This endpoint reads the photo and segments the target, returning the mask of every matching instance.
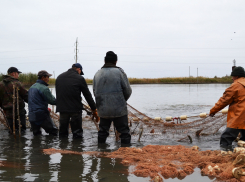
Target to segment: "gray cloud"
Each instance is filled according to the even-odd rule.
[[[84,66],[85,77],[92,78],[95,73],[103,64],[103,60],[106,52],[111,50],[117,53],[119,58],[118,63],[125,71],[129,77],[147,77],[154,78],[158,77],[189,76],[189,65],[191,69],[191,75],[196,76],[196,71],[198,66],[200,76],[223,76],[230,73],[233,59],[237,59],[237,65],[245,66],[244,43],[245,39],[244,12],[245,2],[241,0],[235,1],[213,1],[209,0],[203,1],[186,0],[142,1],[84,1],[80,0],[74,1],[55,0],[51,1],[33,1],[29,0],[21,1],[13,1],[1,0],[0,12],[0,72],[5,72],[11,66],[15,66],[24,72],[37,72],[42,69],[56,72],[56,75],[68,69],[74,61],[74,44],[77,36],[79,40],[79,62]]]

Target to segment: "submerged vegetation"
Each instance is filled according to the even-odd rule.
[[[199,83],[197,84],[212,83],[232,83],[231,77],[230,76],[218,77],[211,78],[207,77],[203,77],[199,76],[201,77],[177,77],[153,78],[129,78],[130,85],[131,84],[172,84],[170,83],[177,84],[194,84]],[[37,78],[37,74],[31,73],[22,73],[21,75],[20,73],[19,80],[25,85],[31,85],[35,83],[38,77]],[[55,80],[54,78],[50,78],[49,84],[53,85],[54,83],[55,85]],[[92,84],[93,80],[91,79],[86,79],[87,84]],[[2,81],[2,78],[3,74],[0,74],[0,81]]]

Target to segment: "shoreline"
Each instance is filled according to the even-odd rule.
[[[231,76],[226,75],[228,76],[218,77],[216,76],[212,78],[199,76],[200,77],[191,77],[193,76],[187,77],[172,77],[152,78],[128,78],[129,82],[131,85],[138,84],[229,84],[233,83]],[[22,73],[19,78],[20,82],[26,87],[29,87],[35,83],[37,79],[38,78],[36,74],[30,73]],[[49,85],[52,86],[55,84],[56,79],[54,78],[50,78]],[[85,78],[86,82],[88,85],[92,85],[93,79],[91,79]],[[0,73],[0,81],[2,81],[2,76],[4,75]]]

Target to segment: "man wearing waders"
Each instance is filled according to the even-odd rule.
[[[48,87],[49,77],[53,75],[51,73],[50,75],[47,71],[43,70],[38,72],[38,79],[35,84],[32,85],[29,90],[28,97],[29,118],[34,136],[41,135],[41,127],[46,131],[44,132],[49,133],[49,135],[57,136],[57,134],[58,130],[50,116],[50,113],[48,109],[48,104],[54,105],[56,104],[56,100],[54,96],[52,94]]]
[[[22,83],[18,80],[20,72],[17,68],[13,67],[11,67],[7,70],[8,75],[3,75],[3,81],[0,82],[0,106],[4,111],[5,114],[8,121],[8,123],[12,131],[13,131],[13,86],[14,84],[16,89],[17,87],[19,98],[19,113],[21,125],[21,133],[24,133],[26,129],[26,116],[25,103],[23,102],[28,102],[28,91],[23,87]],[[17,107],[17,91],[15,94],[15,127],[16,131],[14,132],[18,133],[19,127]]]
[[[109,130],[112,121],[116,129],[120,133],[121,143],[128,144],[130,143],[131,139],[130,131],[128,125],[128,119],[127,104],[126,102],[129,98],[132,92],[128,79],[125,73],[121,68],[116,66],[117,60],[117,56],[113,51],[107,52],[104,60],[105,64],[95,75],[93,81],[93,90],[96,100],[96,104],[100,118],[99,130],[98,135],[98,143],[105,143],[106,139],[109,135]]]
[[[216,113],[228,105],[229,105],[228,113],[227,118],[227,127],[223,133],[222,133],[220,141],[220,146],[224,148],[231,148],[232,144],[232,143],[237,137],[239,133],[240,132],[242,136],[241,140],[245,141],[245,77],[245,73],[244,68],[240,67],[235,67],[231,73],[232,78],[233,82],[230,87],[226,89],[223,95],[211,110],[209,115],[213,117]]]
[[[72,132],[73,134],[73,138],[83,138],[82,119],[82,113],[83,105],[81,101],[81,93],[82,93],[90,107],[97,122],[99,121],[99,117],[98,117],[95,103],[89,90],[86,82],[83,76],[82,66],[78,63],[72,65],[72,68],[65,72],[61,74],[57,77],[55,86],[56,88],[57,108],[56,112],[60,112],[60,120],[59,137],[68,137],[69,131],[69,124],[70,122]]]

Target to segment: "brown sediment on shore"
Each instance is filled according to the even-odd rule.
[[[223,181],[231,182],[240,181],[245,181],[245,176],[240,178],[239,180],[234,177],[232,173],[233,168],[243,166],[245,162],[234,164],[233,163],[236,158],[240,153],[226,152],[222,152],[218,150],[214,151],[209,150],[205,151],[199,151],[197,146],[190,147],[186,147],[181,145],[174,146],[166,145],[148,145],[142,148],[134,148],[124,147],[120,148],[116,151],[110,153],[94,152],[78,152],[66,150],[48,149],[43,150],[45,154],[52,154],[56,153],[81,155],[83,154],[92,155],[97,157],[101,157],[114,158],[122,159],[121,163],[124,165],[134,165],[135,169],[132,173],[140,177],[150,177],[154,181],[162,181],[169,178],[175,178],[182,179],[189,175],[193,173],[195,168],[201,168],[201,175],[210,177],[211,179],[216,178],[216,180]]]

